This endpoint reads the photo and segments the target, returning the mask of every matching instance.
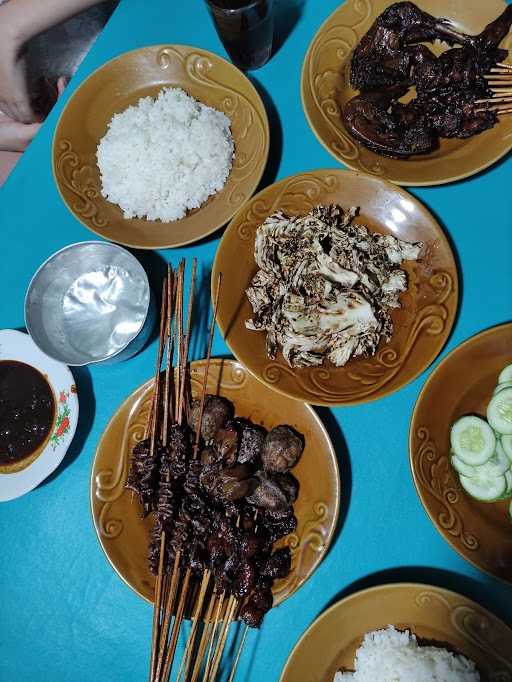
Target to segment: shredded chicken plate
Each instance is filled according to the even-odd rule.
[[[336,366],[343,366],[353,357],[374,355],[381,339],[391,340],[393,325],[389,310],[400,307],[399,295],[407,290],[407,273],[399,267],[404,260],[417,261],[423,245],[399,240],[392,236],[374,233],[354,221],[359,209],[354,207],[346,211],[339,206],[317,206],[306,216],[289,217],[280,211],[269,216],[257,230],[254,256],[259,269],[246,292],[253,310],[253,318],[246,321],[247,329],[267,332],[266,343],[268,356],[273,359],[280,348],[290,367],[319,366],[327,359]]]

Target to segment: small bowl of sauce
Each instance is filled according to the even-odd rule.
[[[55,470],[65,455],[74,435],[78,419],[78,400],[73,377],[68,367],[41,352],[29,335],[13,330],[0,330],[0,502],[13,499],[33,489]]]
[[[55,419],[55,400],[52,389],[44,375],[29,364],[15,360],[0,360],[0,473],[7,473],[21,470],[30,464],[45,445],[50,435]]]

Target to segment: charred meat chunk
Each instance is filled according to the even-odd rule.
[[[294,503],[298,497],[300,485],[298,480],[289,472],[284,473],[278,473],[273,475],[273,479],[281,489],[290,505]]]
[[[260,575],[271,580],[284,578],[289,574],[291,567],[291,555],[289,547],[285,547],[275,551],[274,553],[263,562],[260,568]]]
[[[296,465],[303,451],[304,447],[303,439],[293,429],[288,426],[281,425],[274,428],[270,431],[265,439],[261,456],[265,471],[284,473]]]
[[[225,425],[218,430],[215,436],[215,445],[218,455],[219,461],[221,461],[224,466],[228,467],[232,466],[236,463],[239,441],[239,435],[236,420],[229,420]]]
[[[237,461],[241,463],[254,463],[259,459],[267,432],[263,427],[253,424],[247,420],[237,419],[239,426],[239,445],[237,457]]]
[[[257,477],[259,482],[252,495],[247,496],[247,501],[255,507],[273,512],[284,512],[290,507],[287,497],[276,482],[266,476],[261,472]]]
[[[234,406],[230,401],[223,397],[212,395],[207,395],[205,399],[204,408],[201,423],[201,437],[207,442],[213,439],[219,430],[225,425],[228,420],[233,418],[234,412]],[[200,400],[194,400],[192,403],[188,421],[193,431],[197,433],[200,411]]]

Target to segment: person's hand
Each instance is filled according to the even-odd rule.
[[[42,123],[32,123],[28,124],[17,121],[4,113],[0,112],[0,151],[11,151],[20,152],[24,151],[39,129]],[[65,87],[66,81],[62,77],[57,80],[57,97],[60,97]]]
[[[0,6],[0,110],[14,121],[25,123],[32,123],[36,121],[36,117],[31,106],[26,77],[24,60],[22,54],[22,47],[9,23],[9,16],[2,16],[9,3]]]
[[[8,151],[23,152],[39,129],[42,124],[38,123],[25,124],[15,120],[5,114],[0,112],[0,151]]]

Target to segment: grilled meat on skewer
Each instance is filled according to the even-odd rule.
[[[497,63],[506,59],[508,52],[498,47],[512,26],[512,6],[508,6],[500,16],[477,35],[468,35],[456,30],[447,19],[438,19],[424,12],[410,2],[399,2],[388,7],[377,19],[355,49],[351,63],[351,85],[362,92],[346,104],[343,111],[344,122],[351,135],[374,152],[395,158],[406,158],[411,155],[429,153],[439,145],[439,137],[453,137],[466,138],[492,127],[496,122],[496,113],[489,109],[483,109],[475,103],[492,95],[485,77]],[[437,39],[455,46],[436,57],[423,42],[431,42]],[[413,85],[416,89],[416,98],[406,104],[399,101]]]

